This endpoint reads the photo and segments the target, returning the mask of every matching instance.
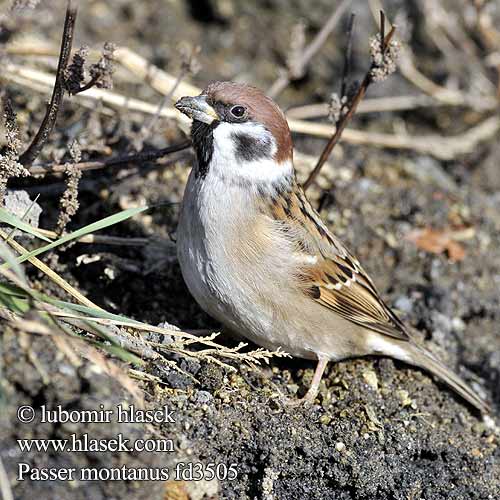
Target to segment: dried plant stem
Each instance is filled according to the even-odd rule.
[[[191,141],[184,141],[184,142],[171,146],[157,150],[148,151],[144,151],[134,154],[120,156],[103,160],[80,162],[71,165],[78,170],[93,170],[133,163],[140,163],[154,161],[159,159],[167,155],[184,150],[190,147]],[[67,167],[67,164],[53,164],[51,165],[33,166],[27,169],[32,174],[64,173]]]
[[[304,190],[308,189],[329,157],[333,149],[338,142],[347,124],[355,113],[358,105],[363,98],[369,86],[373,82],[372,72],[372,68],[370,67],[356,93],[349,103],[347,112],[341,115],[336,125],[335,131],[322,152],[315,167],[306,180],[303,185]],[[387,36],[383,37],[383,46],[387,47],[390,43],[395,31],[395,27],[393,26]]]
[[[366,145],[392,149],[410,150],[429,155],[441,160],[450,160],[462,155],[472,153],[479,143],[491,139],[500,129],[500,116],[491,116],[473,127],[458,135],[447,137],[436,134],[416,137],[372,132],[366,132],[359,130],[345,129],[343,136],[344,141],[356,145]],[[332,125],[296,120],[289,120],[290,127],[294,132],[321,137],[330,137],[332,133]]]
[[[298,66],[305,68],[310,61],[322,47],[341,18],[350,3],[350,0],[343,0],[336,8],[312,41],[304,50],[299,62]],[[279,76],[266,93],[271,97],[276,98],[289,84],[292,78],[291,77],[290,71],[288,71]]]
[[[419,71],[414,64],[412,55],[409,48],[407,46],[401,53],[399,67],[401,74],[411,83],[423,92],[442,104],[453,106],[463,106],[471,108],[475,110],[484,111],[493,110],[498,108],[499,102],[494,96],[484,95],[467,94],[461,91],[443,87],[435,83]]]
[[[75,242],[89,244],[94,244],[113,245],[120,246],[139,247],[147,245],[151,242],[151,238],[130,237],[132,238],[103,235],[97,235],[90,233],[75,240]],[[39,233],[52,238],[57,238],[60,236],[55,231],[43,230],[38,228]]]
[[[52,97],[43,120],[38,131],[33,140],[25,152],[21,155],[19,160],[22,165],[31,164],[40,153],[42,149],[53,129],[61,106],[65,91],[64,83],[65,73],[70,58],[77,13],[77,9],[72,7],[71,0],[68,0],[65,20],[58,65]]]
[[[21,65],[12,63],[7,61],[2,69],[0,76],[0,81],[3,80],[12,82],[39,92],[45,92],[52,87],[54,80],[54,76],[48,73]],[[75,99],[79,101],[88,101],[92,102],[96,100],[101,101],[105,104],[122,108],[132,111],[148,114],[155,114],[158,109],[157,105],[110,91],[94,87],[84,92],[76,95]],[[160,116],[175,119],[183,123],[187,124],[191,121],[172,107],[161,110]],[[200,94],[200,89],[195,92],[191,92],[191,95]]]
[[[440,102],[427,95],[407,95],[405,96],[383,97],[377,98],[365,99],[359,103],[357,110],[357,114],[370,113],[388,112],[408,110],[426,107],[445,106],[447,103]],[[320,103],[294,107],[287,110],[286,116],[295,119],[307,119],[325,117],[329,115],[329,103]]]
[[[174,102],[181,97],[187,95],[196,95],[201,92],[198,88],[184,81],[180,81],[177,85],[177,77],[170,75],[141,56],[133,51],[125,47],[117,47],[114,53],[114,61],[130,71],[136,77],[140,78],[161,94],[166,95],[175,87],[171,97]]]
[[[445,137],[438,135],[415,137],[383,133],[368,132],[346,128],[342,136],[343,141],[355,145],[365,145],[384,148],[412,150],[446,160],[452,159],[460,155],[470,153],[479,142],[489,139],[498,131],[500,120],[496,117],[491,117],[457,136]],[[364,112],[404,109],[412,109],[412,107],[437,105],[458,105],[467,106],[471,104],[461,98],[460,102],[445,102],[426,96],[409,97],[408,101],[403,97],[368,99],[359,103]],[[78,95],[75,99],[87,102],[100,100],[108,104],[147,114],[157,113],[158,106],[147,102],[115,93],[107,90],[93,88],[86,92]],[[54,79],[52,75],[33,69],[7,63],[0,77],[39,92],[44,92]],[[332,125],[288,118],[291,132],[327,138],[336,130]],[[189,126],[189,120],[172,108],[162,109],[161,116],[173,118],[182,125]],[[105,161],[83,162],[80,166],[84,171],[107,167]],[[495,99],[490,103],[485,101],[489,97],[477,98],[490,109],[489,104],[499,105]],[[190,85],[190,95],[199,94],[202,90]],[[64,172],[64,165],[54,165],[55,172]],[[32,173],[45,173],[45,168],[38,167]]]

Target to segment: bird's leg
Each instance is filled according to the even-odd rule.
[[[308,404],[313,404],[318,393],[321,380],[324,372],[328,363],[328,358],[319,357],[318,361],[312,381],[310,386],[307,392],[304,397],[299,399],[295,399],[285,398],[287,404],[293,407],[299,406],[305,403]]]
[[[328,358],[319,357],[318,361],[312,381],[310,386],[307,392],[301,401],[306,402],[313,404],[318,394],[319,390],[320,383],[328,362]]]

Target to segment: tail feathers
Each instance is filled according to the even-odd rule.
[[[415,345],[411,351],[411,360],[406,361],[428,371],[436,376],[463,398],[482,413],[491,413],[490,405],[485,401],[467,384],[456,374],[448,368],[428,351],[425,348]]]

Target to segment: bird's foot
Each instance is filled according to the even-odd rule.
[[[294,407],[299,407],[303,406],[306,407],[311,406],[314,404],[317,394],[318,394],[318,390],[311,394],[311,387],[308,392],[301,398],[284,397],[284,402],[287,406]]]

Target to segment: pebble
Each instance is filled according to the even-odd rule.
[[[363,378],[367,384],[368,385],[374,390],[378,390],[378,379],[376,373],[372,370],[365,370],[362,374]]]
[[[200,390],[196,392],[194,399],[196,403],[201,404],[205,404],[209,403],[213,401],[213,396],[207,391]]]
[[[396,300],[394,304],[395,308],[405,313],[411,313],[411,312],[413,308],[413,302],[409,297],[405,296],[401,296],[396,299]]]

